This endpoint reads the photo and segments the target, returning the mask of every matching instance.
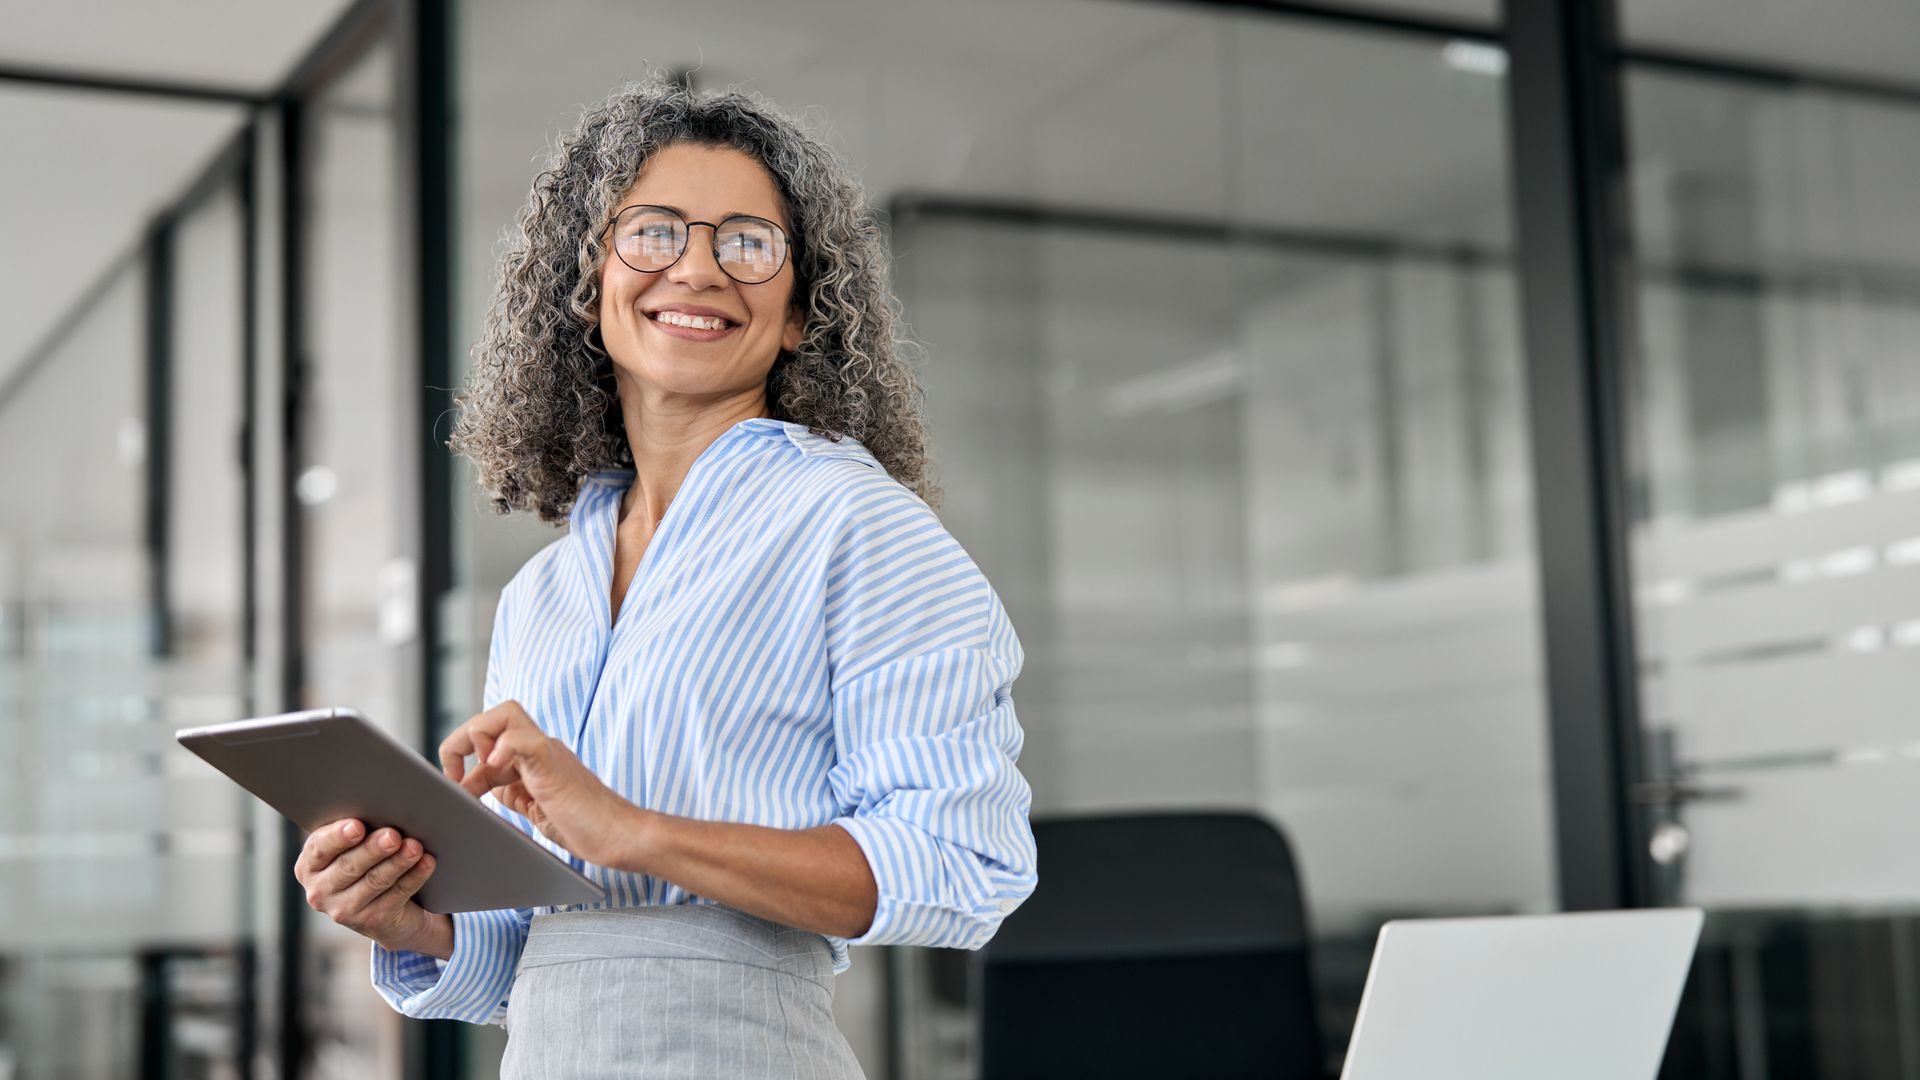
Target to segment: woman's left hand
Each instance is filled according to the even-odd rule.
[[[507,701],[470,719],[442,742],[438,751],[444,773],[477,798],[490,787],[502,803],[530,820],[550,840],[588,862],[609,866],[632,804],[604,784],[565,744],[546,735],[516,701]],[[481,760],[471,772],[466,771],[465,758],[476,753]]]

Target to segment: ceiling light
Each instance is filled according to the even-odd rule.
[[[1485,43],[1457,39],[1447,43],[1443,49],[1443,58],[1446,64],[1455,70],[1473,74],[1500,77],[1506,74],[1508,66],[1508,55],[1502,47]]]

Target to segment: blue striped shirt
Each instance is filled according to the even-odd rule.
[[[1038,872],[1028,814],[1032,792],[1015,765],[1024,739],[1009,695],[1024,654],[1002,604],[979,569],[923,500],[890,477],[860,443],[814,436],[802,425],[755,417],[727,429],[696,458],[643,555],[614,621],[610,607],[617,513],[633,472],[602,469],[583,482],[565,535],[532,557],[501,592],[483,692],[486,708],[513,699],[615,791],[640,807],[698,819],[800,829],[832,823],[846,830],[864,852],[878,887],[878,908],[869,930],[852,941],[829,937],[836,972],[846,969],[848,944],[901,944],[978,948],[1035,886]],[[457,913],[451,960],[372,946],[372,983],[393,1007],[408,1016],[500,1024],[533,914],[555,907]],[[487,805],[607,889],[609,900],[572,909],[709,902],[659,878],[586,864],[487,793]]]

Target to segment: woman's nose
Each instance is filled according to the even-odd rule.
[[[689,226],[686,250],[666,273],[670,280],[694,287],[708,287],[715,284],[724,284],[731,280],[719,266],[714,256],[711,231],[713,227],[704,223]]]

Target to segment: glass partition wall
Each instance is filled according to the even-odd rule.
[[[306,101],[303,110],[300,258],[303,344],[294,491],[300,539],[300,707],[352,706],[408,745],[422,745],[418,530],[419,366],[404,337],[410,323],[409,231],[398,46],[389,24]],[[370,987],[368,940],[316,912],[306,910],[302,1007],[307,1015],[311,1076],[320,1077],[402,1076],[404,1019]]]
[[[0,526],[0,850],[0,1076],[234,1076],[258,1047],[254,1014],[255,827],[250,798],[173,742],[175,729],[245,716],[252,700],[252,657],[247,644],[244,437],[244,156],[219,153],[237,118],[224,110],[171,131],[194,151],[193,170],[216,164],[202,189],[168,211],[81,296],[46,348],[0,392],[0,499],[9,509]],[[153,123],[181,124],[162,110]]]

